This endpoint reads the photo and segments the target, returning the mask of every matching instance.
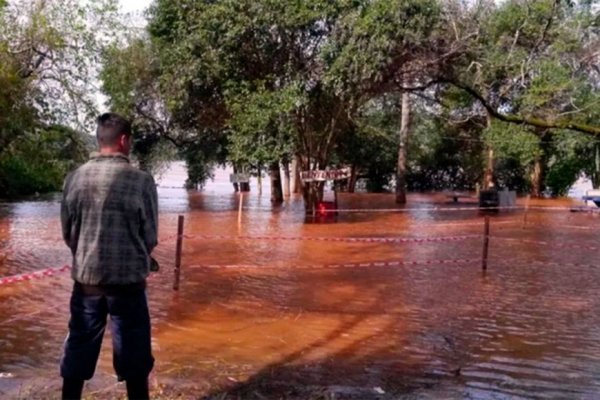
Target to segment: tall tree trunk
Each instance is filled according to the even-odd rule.
[[[484,190],[488,190],[495,186],[494,158],[494,151],[492,147],[488,147],[487,152],[487,160],[486,164],[487,164],[485,172],[483,188]]]
[[[270,164],[269,169],[270,180],[271,186],[271,203],[279,203],[283,202],[283,192],[282,188],[281,175],[279,165],[277,161]]]
[[[306,215],[315,215],[319,204],[323,198],[323,190],[326,182],[314,182],[302,182],[301,188],[304,201]],[[306,171],[319,169],[320,164],[315,162],[312,166],[308,157],[303,156],[298,158],[298,162],[299,170]]]
[[[402,94],[401,117],[401,126],[399,134],[399,142],[397,166],[396,181],[396,203],[401,204],[406,204],[406,161],[407,157],[406,154],[407,146],[410,130],[410,102],[409,93],[405,91]]]
[[[290,183],[290,164],[287,160],[283,160],[282,163],[282,167],[284,172],[283,179],[283,193],[284,197],[289,197],[291,192]]]
[[[314,215],[317,209],[319,204],[323,199],[323,193],[325,182],[306,182],[303,186],[303,192],[305,208],[307,215]]]
[[[258,171],[257,175],[258,191],[259,195],[262,195],[262,170],[261,166],[258,166],[257,171]]]
[[[301,192],[302,190],[302,183],[300,177],[300,169],[301,163],[299,159],[299,156],[296,155],[293,160],[292,163],[292,193],[297,194]]]
[[[355,165],[351,165],[351,175],[348,181],[348,192],[350,193],[354,193],[356,188],[357,179],[358,179],[357,173],[357,169]]]
[[[494,168],[495,164],[494,159],[494,150],[490,145],[487,150],[487,162],[486,169],[484,175],[483,190],[489,190],[490,188],[495,186],[495,172]],[[487,122],[487,127],[490,128],[492,124],[492,117],[488,112],[486,116]]]
[[[593,189],[599,189],[600,187],[600,145],[596,144],[595,147],[595,161],[594,170],[592,174],[591,178]]]
[[[533,168],[531,175],[531,197],[535,197],[537,198],[541,197],[542,193],[542,174],[543,170],[542,163],[542,158],[540,154],[535,157]]]
[[[236,182],[233,183],[234,190],[235,192],[239,192],[240,190],[239,184]],[[234,164],[233,169],[233,173],[236,174],[237,172],[237,168]]]

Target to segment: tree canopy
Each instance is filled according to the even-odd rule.
[[[86,132],[98,112],[95,98],[98,55],[108,35],[119,20],[115,1],[108,0],[83,2],[72,0],[59,0],[36,1],[14,0],[0,2],[0,108],[0,192],[3,196],[13,196],[60,189],[65,174],[71,169],[86,158],[90,144]]]
[[[352,165],[354,176],[368,177],[370,190],[390,189],[395,183],[395,148],[404,145],[399,137],[402,103],[411,116],[406,183],[411,189],[470,188],[483,179],[484,169],[494,165],[499,183],[540,194],[543,188],[560,195],[583,172],[599,186],[600,86],[600,7],[597,1],[521,0],[492,1],[388,0],[316,0],[297,2],[266,0],[155,0],[147,13],[147,29],[127,29],[119,17],[115,1],[83,2],[35,1],[12,0],[0,5],[0,18],[18,22],[0,27],[0,84],[7,88],[0,93],[0,142],[5,149],[24,132],[33,132],[41,125],[85,126],[96,111],[93,98],[96,72],[110,108],[133,119],[136,139],[135,151],[144,167],[150,170],[176,153],[188,162],[190,187],[204,183],[215,165],[229,163],[239,170],[258,171],[296,160],[303,171]],[[311,182],[302,188],[308,206],[318,203],[323,185]]]

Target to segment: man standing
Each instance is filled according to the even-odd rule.
[[[115,113],[106,113],[97,118],[97,138],[99,149],[88,162],[70,174],[65,180],[61,208],[62,235],[73,255],[72,277],[75,282],[71,296],[69,330],[60,367],[63,380],[62,399],[81,399],[84,381],[93,378],[108,315],[110,315],[113,341],[113,365],[120,380],[126,380],[128,399],[148,399],[148,376],[153,367],[154,359],[151,352],[150,321],[145,288],[151,261],[150,253],[157,243],[157,192],[152,176],[131,166],[128,157],[131,146],[131,123]]]

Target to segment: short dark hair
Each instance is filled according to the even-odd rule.
[[[124,134],[130,137],[132,133],[131,122],[120,115],[115,113],[104,113],[97,118],[97,127],[96,134],[98,142],[100,146],[110,146],[116,144],[120,135]]]

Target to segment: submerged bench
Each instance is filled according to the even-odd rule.
[[[474,197],[468,194],[458,193],[454,192],[456,193],[451,193],[446,195],[447,198],[451,198],[455,204],[456,203],[457,203],[460,198],[472,198]]]

